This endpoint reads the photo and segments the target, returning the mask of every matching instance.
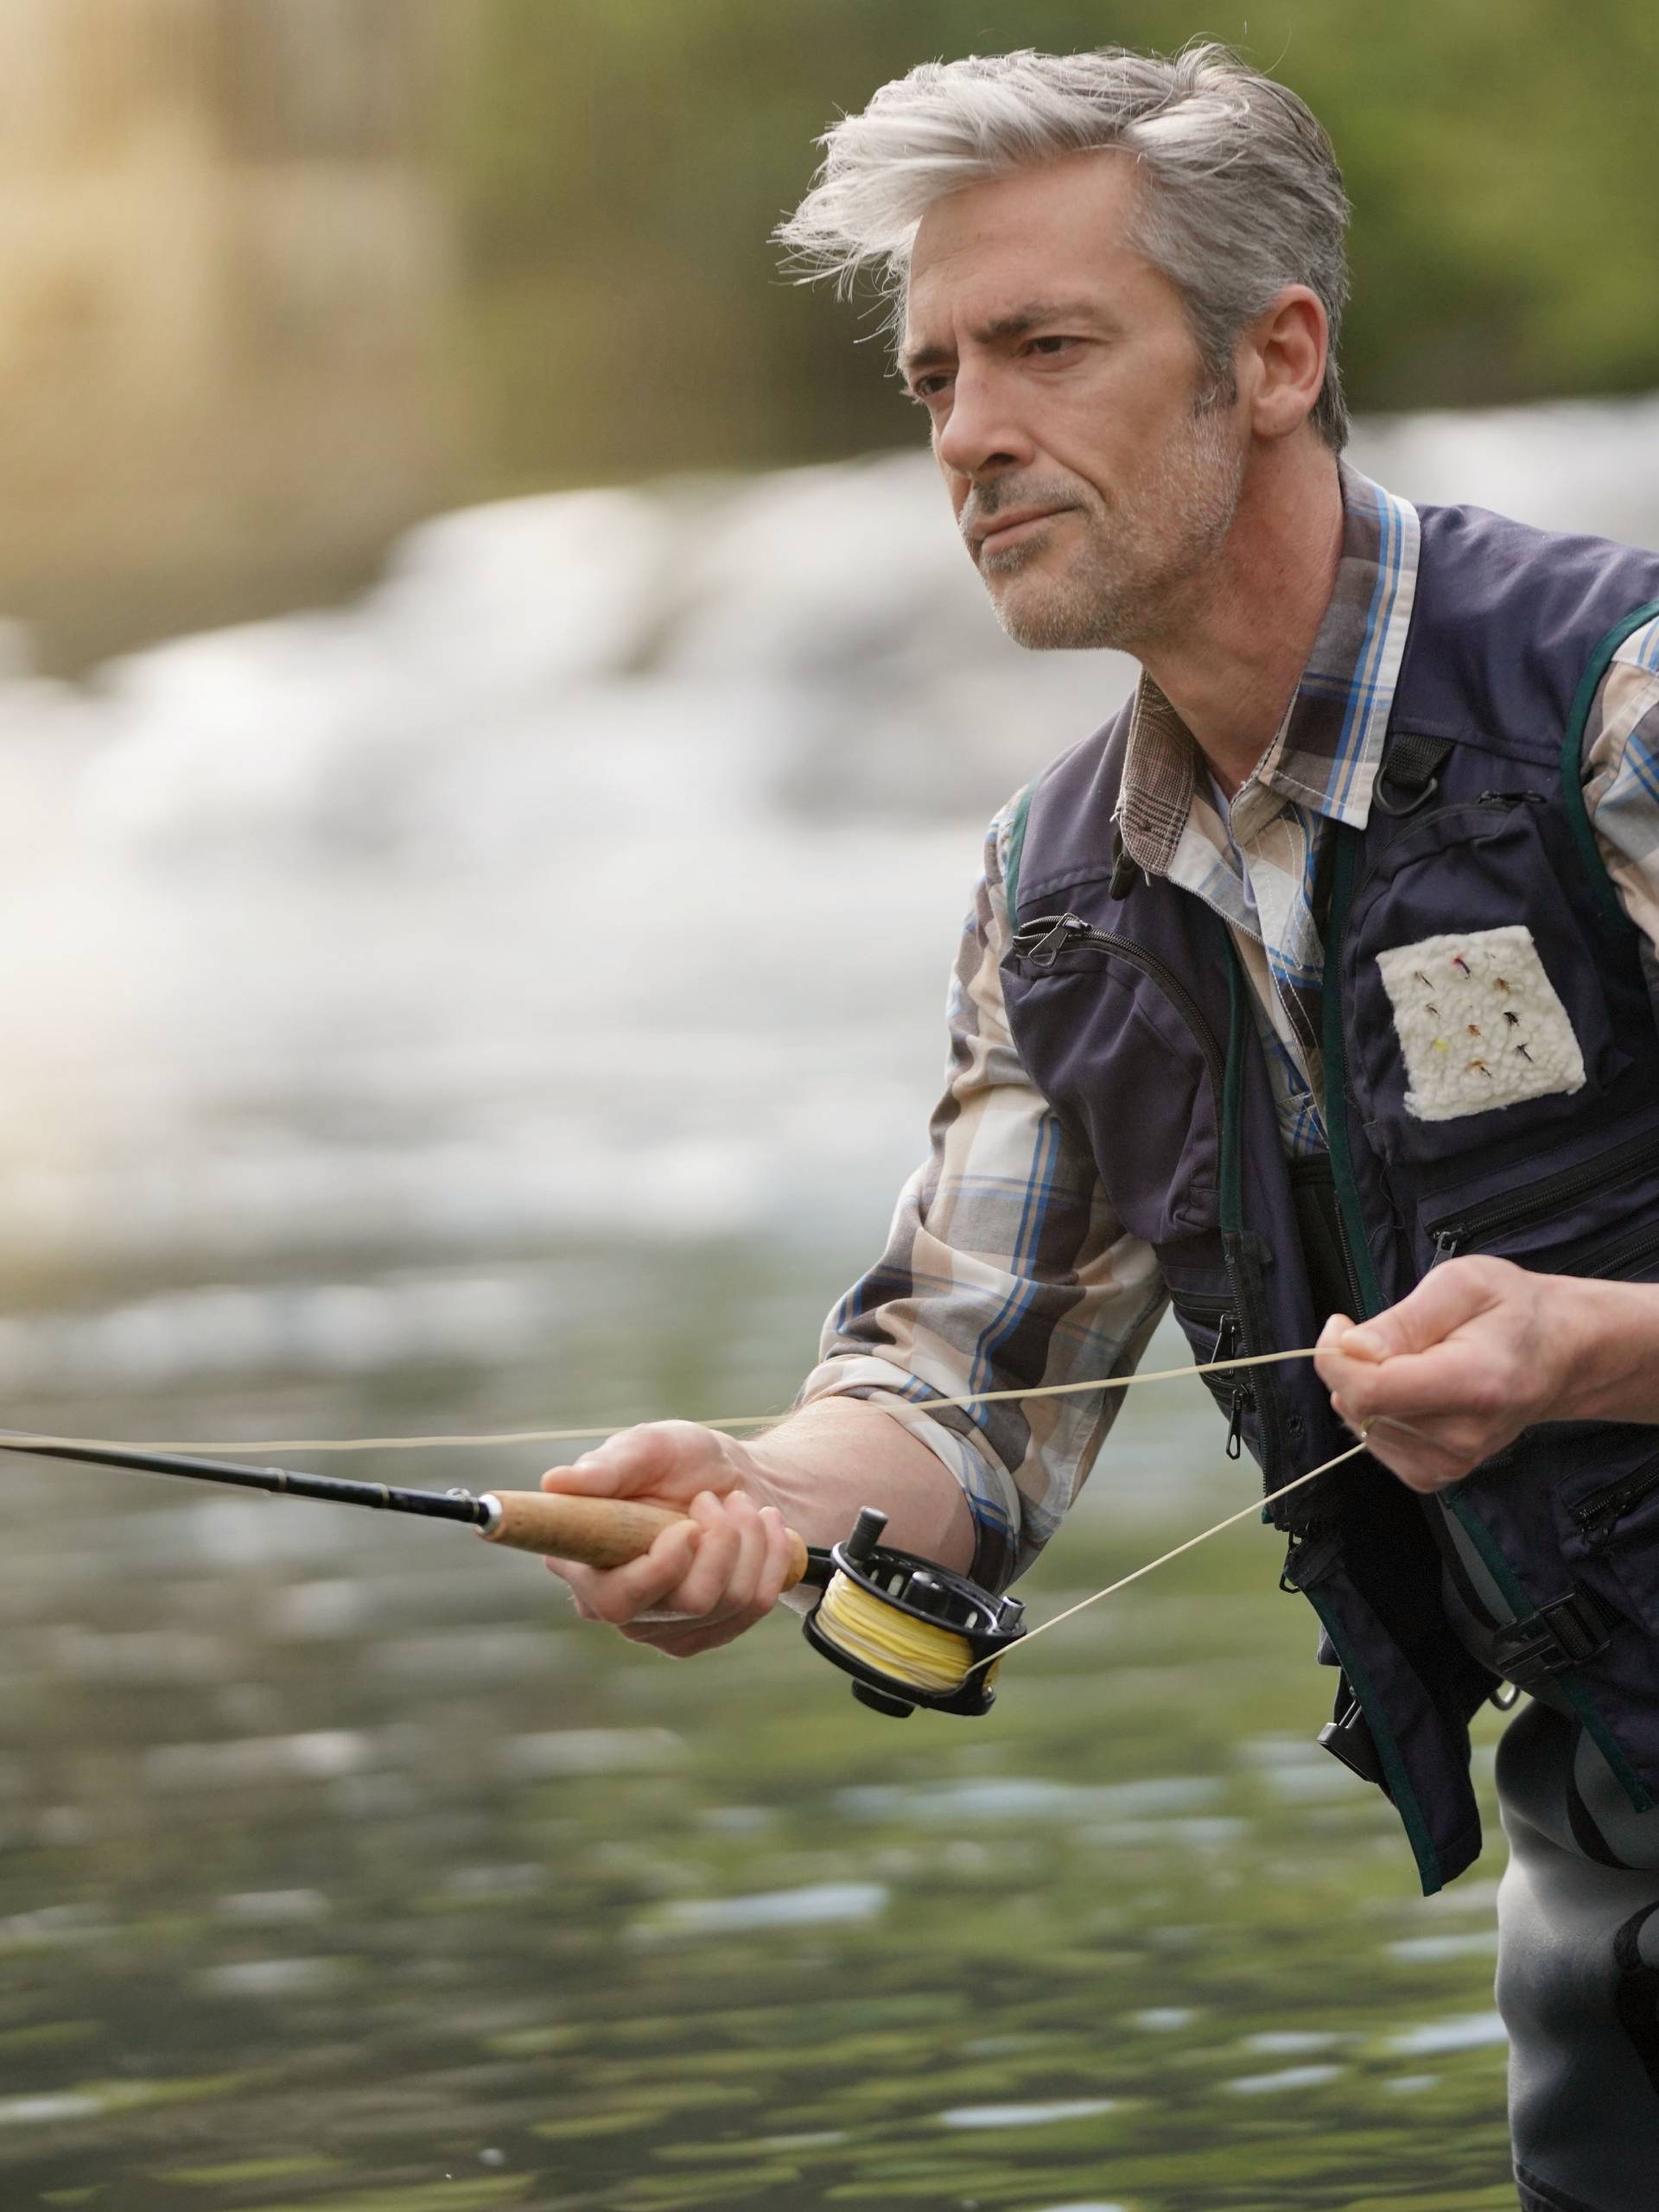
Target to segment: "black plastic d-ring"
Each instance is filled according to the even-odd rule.
[[[1384,813],[1395,818],[1405,817],[1415,810],[1437,793],[1440,788],[1440,778],[1436,774],[1420,785],[1411,790],[1398,801],[1391,799],[1386,792],[1384,781],[1381,778],[1372,790],[1372,803]]]

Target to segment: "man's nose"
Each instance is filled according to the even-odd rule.
[[[1009,404],[1010,397],[1003,379],[965,368],[959,369],[952,388],[950,409],[936,435],[936,451],[942,467],[972,481],[1027,463],[1032,456],[1032,442]]]

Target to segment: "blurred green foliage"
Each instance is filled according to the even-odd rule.
[[[1659,9],[1644,0],[1259,0],[1255,6],[1126,0],[1108,7],[1066,0],[474,0],[475,37],[454,91],[450,151],[462,228],[465,321],[461,352],[481,474],[497,487],[824,457],[915,439],[915,427],[888,382],[874,319],[783,280],[767,233],[810,181],[817,134],[920,60],[1029,46],[1066,50],[1110,41],[1168,50],[1197,35],[1223,39],[1300,91],[1331,129],[1354,201],[1355,296],[1344,352],[1351,398],[1363,410],[1479,404],[1659,385],[1659,323],[1649,296],[1659,240],[1653,116],[1659,79]]]

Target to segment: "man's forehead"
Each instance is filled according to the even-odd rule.
[[[1135,187],[1128,162],[1106,153],[1070,157],[1033,170],[972,184],[934,204],[925,215],[915,241],[906,289],[901,363],[918,349],[935,350],[958,327],[988,342],[1014,335],[1055,309],[1110,318],[1113,297],[1147,265],[1128,244],[1126,232]]]

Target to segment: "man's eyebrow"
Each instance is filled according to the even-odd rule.
[[[1020,337],[1039,326],[1055,321],[1096,324],[1103,319],[1096,303],[1083,301],[1029,302],[972,329],[969,334],[976,344],[992,345]],[[908,378],[921,370],[950,365],[957,358],[954,346],[934,343],[901,351],[897,363],[901,375]]]

